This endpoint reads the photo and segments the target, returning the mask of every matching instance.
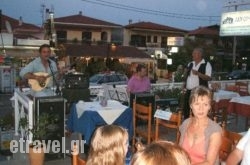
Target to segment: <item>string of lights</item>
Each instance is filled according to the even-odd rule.
[[[144,13],[146,14],[163,16],[168,17],[182,19],[196,20],[203,21],[210,21],[219,22],[219,20],[220,16],[207,16],[195,15],[185,14],[173,13],[161,11],[148,9],[135,7],[121,4],[112,2],[110,2],[103,0],[81,0],[88,3],[89,3],[106,6],[106,7],[110,7],[114,8],[119,9],[136,12],[140,13]]]

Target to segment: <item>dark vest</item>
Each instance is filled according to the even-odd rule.
[[[205,60],[205,63],[202,63],[199,68],[198,71],[203,74],[207,73],[206,72],[206,67],[207,63]],[[206,80],[204,80],[199,77],[199,85],[204,85],[202,86],[208,87],[208,81]],[[193,66],[193,63],[190,63],[188,66],[188,70],[187,75],[189,76]]]

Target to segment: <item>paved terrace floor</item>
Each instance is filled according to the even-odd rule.
[[[10,98],[13,96],[10,94],[0,94],[0,117],[10,114],[14,115],[14,109],[12,108]],[[25,154],[18,155],[14,154],[14,155],[10,157],[9,156],[10,160],[7,160],[7,157],[2,155],[0,155],[0,164],[3,165],[13,165],[20,164],[24,165],[29,164],[27,155]],[[227,127],[230,131],[231,130],[238,132],[243,132],[245,128],[245,118],[239,116],[238,122],[237,126],[232,120],[232,123],[227,125]],[[45,161],[45,165],[69,165],[71,164],[71,160],[70,155],[66,155],[64,159],[59,159],[55,160]],[[72,139],[76,139],[78,137],[74,134],[71,136],[66,138],[66,149],[70,149],[70,143]]]

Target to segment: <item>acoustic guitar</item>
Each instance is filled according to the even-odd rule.
[[[39,72],[33,73],[34,75],[39,76],[45,76],[46,78],[47,79],[43,82],[40,82],[35,79],[28,79],[28,82],[32,90],[38,92],[42,90],[48,86],[48,84],[50,81],[52,75],[58,73],[58,71],[54,72],[53,74],[51,74],[44,72]],[[69,66],[64,67],[64,73],[66,70],[68,74],[69,73],[75,72],[75,69],[68,70],[70,69],[67,69],[74,65],[76,64],[74,63]]]
[[[50,82],[50,77],[51,79],[52,74],[47,73],[43,72],[37,72],[32,74],[35,74],[33,75],[40,76],[45,76],[46,78],[47,79],[43,82],[39,82],[38,80],[34,79],[29,79],[28,82],[32,90],[38,92],[42,90],[47,87],[49,82]]]

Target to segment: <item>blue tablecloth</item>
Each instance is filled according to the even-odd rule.
[[[80,134],[84,135],[84,140],[86,140],[86,144],[90,144],[91,137],[93,133],[98,126],[105,125],[107,124],[99,114],[98,112],[94,111],[90,111],[86,110],[78,119],[76,107],[76,104],[73,104],[71,108],[71,109],[68,120],[67,121],[67,127],[70,131],[75,132],[82,133]],[[132,114],[132,110],[131,108],[127,108],[112,124],[121,126],[127,129],[131,140],[133,133]]]

